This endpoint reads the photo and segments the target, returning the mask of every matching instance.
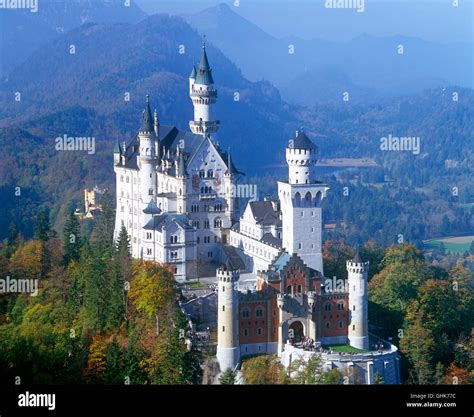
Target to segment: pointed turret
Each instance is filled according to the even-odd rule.
[[[225,171],[225,175],[231,175],[243,174],[239,171],[238,171],[233,162],[231,155],[230,148],[227,153],[227,170]]]
[[[205,41],[203,44],[200,61],[195,79],[197,84],[208,85],[215,84],[212,76],[212,70],[210,67],[206,51]]]
[[[153,121],[149,103],[149,95],[147,95],[146,98],[146,105],[144,111],[143,110],[142,123],[140,129],[141,134],[142,133],[150,133],[154,132]]]
[[[177,176],[183,178],[187,176],[183,152],[179,152]]]
[[[193,63],[193,68],[191,73],[189,77],[191,79],[195,80],[196,78],[196,76],[197,74],[195,65]]]
[[[199,65],[193,67],[193,71],[189,79],[189,90],[190,96],[193,102],[194,110],[194,120],[191,120],[189,124],[191,130],[194,134],[198,134],[209,137],[213,134],[217,132],[220,122],[214,118],[213,107],[217,99],[217,90],[213,87],[214,81],[212,75],[212,71],[207,56],[205,42],[203,44]]]
[[[117,138],[114,148],[114,164],[117,165],[119,164],[122,153],[122,150],[118,140]]]

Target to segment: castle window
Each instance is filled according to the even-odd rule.
[[[355,325],[353,325],[352,328],[353,331],[355,331]]]
[[[225,286],[222,287],[222,292],[225,292]]]
[[[276,314],[276,309],[273,309],[273,315],[275,318]]]
[[[297,290],[298,293],[301,293],[302,291],[302,286],[300,285],[298,285]]]
[[[342,303],[338,303],[338,310],[344,310],[344,304]]]
[[[257,336],[261,336],[262,334],[262,328],[258,327],[260,328],[257,328]]]
[[[288,285],[286,290],[286,294],[291,294],[292,290],[292,289],[291,285]]]
[[[208,170],[207,175],[208,178],[213,178],[213,170]]]
[[[176,266],[174,269],[174,274],[177,274],[178,273],[178,269]]]
[[[354,304],[353,306],[353,310],[354,312],[356,308]]]
[[[200,242],[200,237],[197,237],[196,239],[196,243],[199,244]]]
[[[151,187],[148,192],[149,195],[153,195],[153,190]]]
[[[330,329],[330,323],[328,322],[326,322],[326,329]]]
[[[120,176],[120,181],[123,182],[124,177],[122,176]]]
[[[298,249],[302,249],[302,244],[300,243],[298,243]]]
[[[217,217],[214,221],[214,228],[222,228],[222,219],[218,218]]]
[[[327,312],[331,311],[331,304],[327,303],[326,303],[324,307],[325,311],[329,311]]]
[[[204,229],[209,229],[210,225],[208,220],[205,220],[204,223]]]
[[[225,326],[222,326],[222,332],[225,332]]]
[[[246,327],[243,331],[243,335],[247,337],[249,334],[249,329],[247,328]]]
[[[263,317],[263,308],[261,307],[257,307],[256,312],[255,310],[256,317]]]
[[[146,238],[149,239],[153,238],[152,237],[152,233],[151,232],[147,232],[146,234]]]
[[[343,322],[341,321],[339,321],[338,326],[341,330],[343,327]]]
[[[152,253],[152,249],[151,248],[147,248],[147,255],[151,255]]]
[[[205,172],[204,170],[200,170],[199,172],[199,176],[200,178],[204,178],[205,176]]]
[[[222,306],[222,310],[224,313],[225,309],[225,305]]]
[[[248,308],[244,308],[242,311],[242,317],[245,318],[249,318],[250,316],[250,310]]]

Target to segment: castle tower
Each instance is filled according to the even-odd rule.
[[[146,106],[143,114],[141,126],[138,133],[139,145],[139,155],[138,159],[139,173],[139,184],[140,206],[141,212],[145,209],[151,199],[156,197],[156,178],[155,169],[157,162],[156,150],[159,149],[159,144],[157,147],[157,138],[155,132],[155,128],[149,105],[149,97],[147,94],[146,99]]]
[[[206,52],[205,43],[203,43],[202,51],[200,61],[198,67],[193,66],[193,69],[189,79],[190,95],[194,108],[194,120],[189,122],[190,128],[193,133],[208,136],[218,131],[219,121],[214,119],[213,106],[216,102],[217,96],[217,90],[213,87],[214,81],[212,75],[212,70],[210,67]]]
[[[228,218],[231,219],[232,223],[238,221],[239,217],[239,199],[237,195],[237,176],[241,174],[236,168],[232,160],[230,149],[229,148],[227,155],[227,169],[224,174],[224,181],[223,188],[225,192],[226,207],[225,211]]]
[[[346,266],[348,273],[349,299],[349,311],[350,317],[348,331],[349,344],[355,348],[364,349],[369,349],[368,324],[368,276],[369,262],[363,262],[360,257],[358,250],[353,259],[346,262]]]
[[[121,162],[122,150],[117,138],[117,140],[114,149],[114,165],[118,165]]]
[[[317,160],[316,156],[317,148],[300,129],[296,134],[295,139],[290,140],[286,149],[286,159],[289,169],[287,182],[278,182],[278,190],[282,215],[282,243],[287,252],[298,254],[308,266],[323,273],[322,248],[322,216],[321,203],[329,188],[316,180],[314,170]]]
[[[228,270],[224,267],[217,269],[218,291],[218,300],[217,304],[218,312],[218,323],[217,336],[218,340],[217,357],[222,372],[229,368],[234,368],[240,361],[240,353],[238,319],[238,292],[236,286],[240,275],[238,270],[232,271]]]
[[[177,201],[177,213],[187,213],[187,181],[188,175],[186,171],[184,156],[183,152],[181,150],[177,149],[178,156],[176,162],[176,176],[179,182],[178,188]]]

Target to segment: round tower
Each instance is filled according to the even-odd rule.
[[[189,78],[190,95],[194,108],[194,120],[189,122],[191,131],[195,134],[208,135],[217,132],[219,125],[219,121],[214,119],[213,110],[213,106],[216,102],[217,98],[217,91],[214,87],[214,82],[211,69],[209,63],[206,52],[205,43],[203,45],[200,62],[196,70],[195,66]]]
[[[236,284],[240,275],[238,270],[231,271],[223,267],[216,270],[218,285],[218,300],[217,304],[218,314],[218,321],[217,338],[218,342],[217,349],[217,358],[222,372],[229,368],[234,369],[240,361],[240,354],[238,316],[238,292],[236,288]]]
[[[143,210],[148,204],[151,198],[155,198],[156,184],[155,166],[157,162],[156,151],[157,148],[154,121],[151,114],[149,102],[149,97],[147,94],[146,99],[146,106],[143,113],[141,126],[138,133],[139,145],[139,156],[138,160],[139,170],[139,193],[142,205],[141,210]]]
[[[314,170],[317,160],[317,148],[303,132],[302,130],[296,131],[296,137],[288,142],[286,150],[286,159],[289,169],[289,176],[288,178],[289,184],[310,184],[315,182]]]
[[[368,324],[368,278],[369,262],[362,261],[358,251],[353,259],[346,262],[346,266],[348,273],[349,299],[349,318],[348,334],[349,344],[354,347],[360,349],[369,349]]]

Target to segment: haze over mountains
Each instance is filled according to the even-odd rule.
[[[206,28],[208,53],[219,95],[216,110],[221,122],[219,137],[221,148],[231,147],[237,167],[249,175],[275,174],[275,167],[284,163],[284,146],[301,125],[321,149],[320,157],[372,157],[400,175],[414,167],[424,174],[413,179],[421,184],[443,169],[445,159],[458,160],[458,167],[449,172],[455,179],[474,163],[470,139],[474,136],[472,114],[474,96],[472,90],[460,87],[445,77],[436,79],[433,74],[440,69],[420,61],[414,71],[394,63],[402,57],[386,52],[387,40],[367,36],[346,43],[322,41],[294,41],[296,54],[288,55],[288,40],[278,40],[236,14],[225,5],[185,18],[195,26],[199,22]],[[28,218],[40,201],[53,204],[53,217],[75,203],[80,204],[83,188],[99,184],[113,187],[112,151],[115,141],[129,141],[137,131],[146,93],[151,95],[151,105],[158,110],[160,121],[186,130],[193,113],[188,93],[188,78],[193,62],[199,59],[202,39],[198,32],[180,17],[161,14],[147,17],[138,9],[126,16],[118,2],[113,9],[91,8],[88,2],[73,2],[84,11],[70,14],[68,8],[53,8],[47,25],[49,32],[42,38],[41,29],[30,27],[18,45],[34,33],[39,37],[33,52],[20,51],[21,62],[0,82],[0,145],[5,152],[0,169],[0,185],[9,196],[13,187],[23,186],[22,206],[18,207],[14,198],[3,206]],[[380,152],[380,138],[389,134],[422,136],[421,155]],[[65,135],[92,136],[96,138],[96,155],[89,155],[85,152],[56,152],[54,138]],[[422,55],[429,57],[436,52],[425,42],[406,40],[406,59],[417,48],[413,63]],[[463,68],[456,68],[453,58],[446,64],[448,73],[464,77]],[[16,27],[27,28],[30,17],[18,11]],[[52,35],[50,30],[58,22],[65,22],[70,30]],[[3,49],[16,58],[15,43],[8,46],[2,42]],[[350,102],[342,102],[341,91],[350,91]],[[453,92],[459,93],[459,102],[452,101]],[[73,16],[86,16],[83,24]],[[14,100],[17,92],[21,92],[21,101]],[[75,45],[75,54],[70,54],[70,45]],[[339,57],[344,50],[348,61]],[[419,77],[425,71],[433,76]],[[125,93],[130,93],[130,101],[125,100]],[[302,53],[309,56],[307,64]],[[393,98],[394,91],[402,96]]]
[[[51,40],[56,38],[70,30],[88,22],[103,23],[130,22],[137,22],[145,17],[146,13],[132,2],[129,7],[124,7],[124,0],[108,0],[104,1],[86,0],[57,0],[51,1],[39,0],[37,12],[32,13],[29,9],[21,10],[0,9],[0,28],[1,33],[0,52],[0,75],[6,75],[40,46]]]
[[[209,39],[242,69],[244,75],[251,80],[268,79],[279,88],[284,99],[298,104],[313,105],[318,102],[340,102],[344,91],[352,92],[352,98],[357,101],[375,100],[382,96],[410,94],[430,88],[456,85],[472,87],[472,43],[437,43],[400,35],[387,37],[377,37],[365,34],[344,43],[319,39],[309,40],[293,37],[277,39],[236,13],[237,9],[222,3],[198,13],[185,16],[186,20]],[[398,54],[400,44],[403,48],[403,54]]]

